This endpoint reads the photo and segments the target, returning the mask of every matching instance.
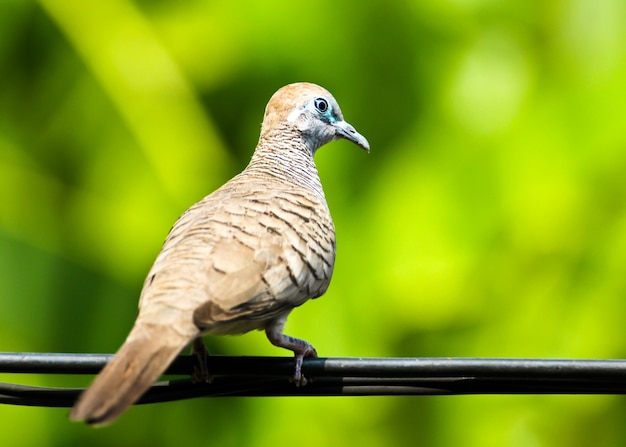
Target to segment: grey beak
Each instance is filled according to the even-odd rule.
[[[354,127],[345,121],[341,120],[334,123],[336,130],[336,136],[339,138],[343,138],[350,141],[354,143],[369,153],[370,149],[369,143],[365,137],[357,132]]]

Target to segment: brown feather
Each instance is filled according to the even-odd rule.
[[[139,314],[133,330],[117,354],[80,398],[69,417],[95,424],[110,423],[142,395],[184,347],[202,334],[229,335],[263,328],[273,344],[293,351],[296,357],[295,379],[300,382],[300,367],[304,356],[315,355],[315,349],[306,342],[283,335],[282,330],[289,312],[309,299],[318,297],[326,291],[332,274],[335,256],[335,231],[312,155],[320,146],[336,138],[348,138],[367,150],[368,142],[343,120],[339,107],[328,91],[314,84],[300,83],[286,86],[274,94],[267,105],[259,142],[250,163],[243,172],[187,210],[174,225],[145,281],[139,304]],[[334,116],[320,116],[310,109],[313,101],[323,96]]]
[[[164,328],[136,326],[129,336],[126,342],[101,372],[92,384],[82,395],[73,408],[69,416],[71,420],[85,420],[88,424],[103,425],[110,423],[141,397],[144,393],[159,377],[189,341],[172,331],[165,333]]]

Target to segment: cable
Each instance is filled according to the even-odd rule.
[[[302,372],[311,382],[305,386],[297,387],[288,381],[293,371],[293,358],[281,357],[247,357],[209,356],[208,366],[215,379],[209,384],[193,384],[189,378],[158,382],[140,400],[140,404],[204,397],[285,396],[441,395],[462,394],[626,394],[626,361],[618,360],[438,358],[325,358],[305,359]],[[112,356],[99,354],[4,353],[0,353],[0,373],[73,374],[96,374]],[[82,388],[65,389],[34,387],[0,382],[0,403],[19,405],[58,407],[72,406]],[[179,356],[165,374],[190,377],[195,360],[193,356]]]

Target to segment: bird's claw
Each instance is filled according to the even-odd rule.
[[[295,367],[294,374],[289,381],[293,383],[298,387],[304,386],[309,382],[306,378],[302,373],[302,367],[303,361],[305,357],[309,357],[316,358],[318,354],[311,344],[307,344],[306,348],[300,352],[295,354]]]
[[[192,383],[211,383],[213,380],[213,376],[209,373],[208,362],[209,354],[201,338],[198,338],[193,341],[191,354],[195,356],[196,362],[194,362],[194,370],[191,379]]]

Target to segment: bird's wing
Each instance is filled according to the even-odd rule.
[[[332,269],[326,274],[318,274],[310,265],[319,259],[307,259],[316,254],[303,242],[302,232],[308,233],[309,220],[292,213],[281,217],[275,195],[256,190],[254,194],[236,197],[227,188],[204,199],[185,213],[173,227],[145,283],[140,302],[140,314],[152,314],[162,323],[167,323],[168,309],[176,309],[171,312],[173,320],[180,309],[190,313],[194,324],[203,332],[218,334],[235,334],[263,328],[266,322],[315,296],[327,287]]]

